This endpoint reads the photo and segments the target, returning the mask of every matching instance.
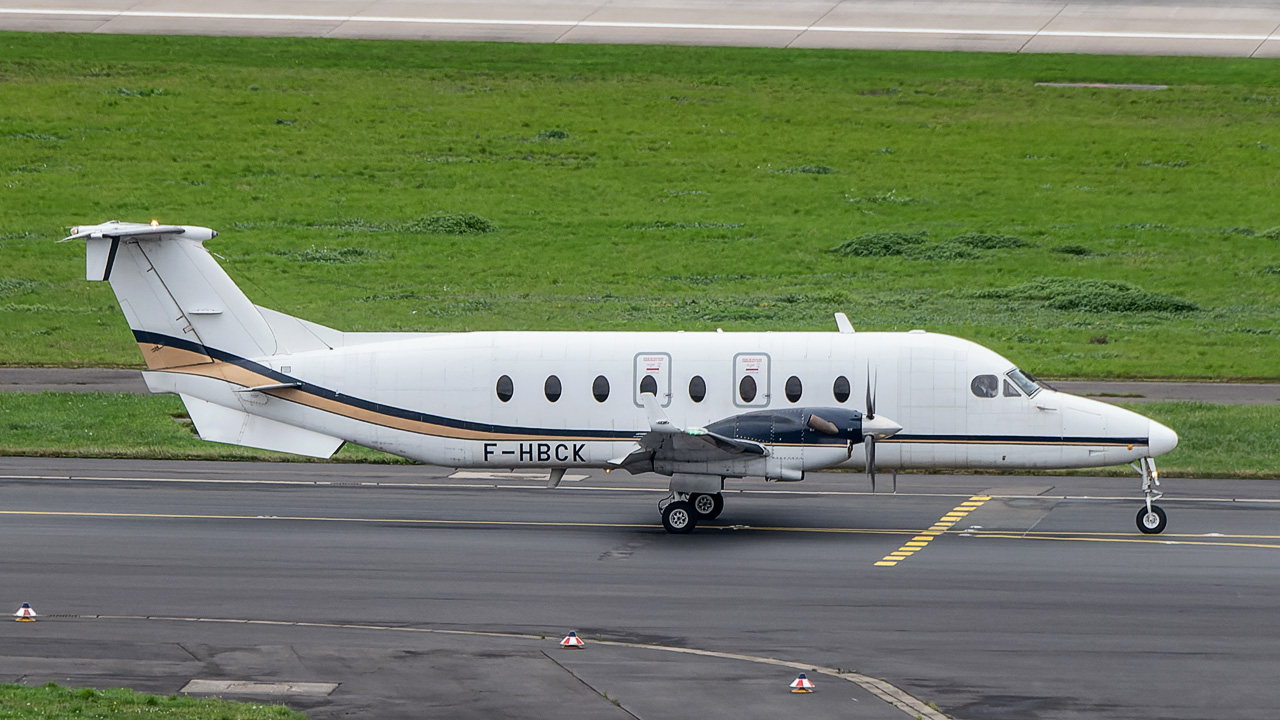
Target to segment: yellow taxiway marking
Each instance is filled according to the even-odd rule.
[[[896,551],[887,555],[874,565],[879,566],[895,566],[899,560],[924,548],[936,537],[945,531],[973,510],[979,507],[990,499],[988,496],[972,496],[964,503],[949,512],[922,534],[915,536]]]

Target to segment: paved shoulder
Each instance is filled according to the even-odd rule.
[[[14,368],[0,368],[0,391],[35,392],[51,391],[69,392],[148,393],[140,370],[107,368]]]
[[[268,0],[210,13],[206,4],[180,0],[158,6],[126,0],[50,0],[22,8],[0,8],[0,30],[149,34],[340,37],[374,39],[511,41],[793,47],[1269,57],[1280,56],[1280,9],[1270,0],[1114,0],[1108,3],[989,0],[942,2],[863,0],[824,0],[782,3],[763,0],[731,0],[672,3],[649,0],[577,0],[477,3],[464,1],[420,3],[338,0],[321,4],[299,0]]]

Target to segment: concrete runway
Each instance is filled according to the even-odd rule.
[[[733,482],[722,518],[688,536],[668,536],[656,523],[662,478],[592,473],[548,492],[539,476],[463,474],[430,467],[114,461],[0,458],[0,538],[8,554],[0,574],[0,604],[28,602],[48,617],[37,623],[0,623],[0,679],[178,691],[192,680],[266,682],[237,697],[288,702],[313,717],[781,717],[903,718],[915,716],[871,694],[876,677],[958,719],[1277,717],[1280,648],[1273,633],[1280,586],[1280,485],[1264,480],[1169,480],[1167,534],[1143,537],[1134,529],[1138,479],[902,475],[898,495],[868,495],[863,476],[822,474],[796,485]],[[960,506],[975,508],[935,540],[913,539]],[[805,668],[819,688],[813,696],[792,696],[786,685]],[[560,650],[555,641],[574,628],[589,642],[581,652]],[[337,683],[332,692],[295,683]]]
[[[1280,6],[1271,0],[853,0],[692,0],[684,3],[667,0],[495,0],[263,0],[217,4],[216,9],[186,0],[8,0],[0,10],[0,30],[98,33],[299,36],[379,39],[717,45],[820,48],[846,48],[1280,57]]]

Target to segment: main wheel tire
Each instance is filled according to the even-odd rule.
[[[724,501],[721,493],[714,493],[712,494],[700,494],[694,495],[691,499],[691,503],[695,511],[701,519],[713,520],[718,517],[723,510],[724,506]]]
[[[1137,525],[1140,531],[1145,534],[1159,534],[1164,530],[1167,524],[1167,517],[1165,511],[1160,507],[1152,504],[1149,511],[1145,506],[1139,509],[1136,519]]]
[[[668,504],[662,511],[662,521],[665,529],[671,534],[683,534],[691,532],[697,524],[698,515],[690,503],[683,501],[676,501]]]

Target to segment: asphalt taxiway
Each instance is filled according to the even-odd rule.
[[[667,535],[656,521],[661,478],[583,472],[549,492],[538,474],[461,473],[419,466],[155,462],[0,458],[0,539],[7,551],[0,575],[0,602],[28,602],[47,617],[36,623],[0,623],[0,679],[178,692],[193,680],[255,684],[227,697],[282,701],[322,718],[354,715],[384,717],[686,717],[690,716],[899,718],[915,716],[872,692],[880,680],[927,712],[930,701],[955,718],[1274,718],[1279,697],[1280,645],[1274,634],[1275,597],[1280,596],[1280,485],[1263,480],[1168,480],[1169,530],[1157,537],[1136,533],[1137,478],[902,475],[897,494],[869,494],[863,475],[819,474],[797,485],[731,482],[724,515],[687,536]],[[819,685],[813,696],[792,696],[786,686],[804,668]],[[588,640],[583,651],[560,650],[556,641],[571,628]]]

